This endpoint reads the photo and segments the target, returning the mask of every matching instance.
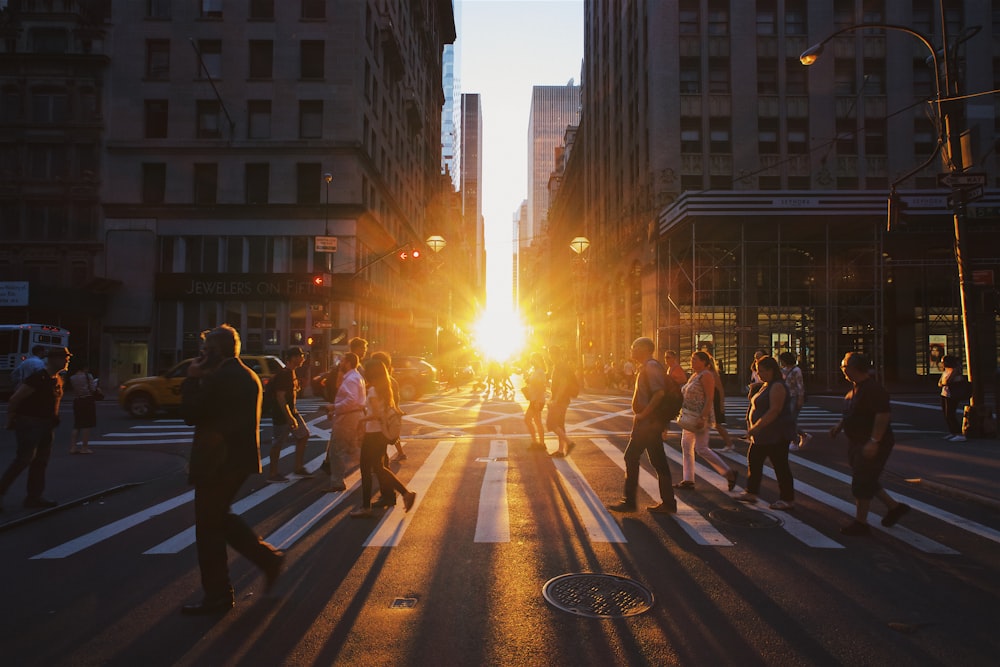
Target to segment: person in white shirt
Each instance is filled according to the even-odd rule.
[[[328,407],[333,421],[327,450],[330,472],[330,492],[338,492],[346,489],[344,475],[346,467],[345,458],[359,449],[360,422],[364,415],[366,399],[366,386],[359,369],[360,365],[357,354],[350,352],[344,355],[339,368],[342,377],[333,405]]]

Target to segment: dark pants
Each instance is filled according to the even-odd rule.
[[[260,568],[264,569],[273,563],[276,556],[274,548],[263,540],[238,516],[231,512],[230,506],[247,476],[244,472],[224,471],[211,479],[195,483],[195,511],[197,550],[203,588],[207,596],[226,595],[231,587],[228,568],[227,544]]]
[[[0,479],[0,495],[4,494],[23,470],[28,469],[27,490],[26,498],[30,500],[41,498],[45,487],[45,473],[50,459],[55,425],[53,419],[18,415],[13,423],[17,445],[15,457]]]
[[[941,406],[948,430],[953,435],[957,435],[962,433],[962,429],[956,414],[961,402],[954,398],[941,396]]]
[[[780,499],[789,502],[794,501],[794,484],[789,462],[789,451],[787,442],[767,444],[754,441],[748,450],[748,471],[746,491],[755,495],[759,494],[762,478],[762,471],[765,460],[769,458],[778,482]]]
[[[371,508],[372,482],[372,472],[378,477],[382,499],[388,502],[395,497],[395,492],[404,493],[408,492],[406,488],[386,465],[386,448],[389,442],[381,432],[366,432],[361,446],[360,467],[362,486],[362,507],[366,509]]]
[[[657,473],[661,501],[668,504],[675,502],[673,491],[671,474],[662,439],[663,424],[653,420],[643,420],[635,423],[624,453],[626,472],[624,500],[633,506],[636,502],[640,461],[643,452],[647,453],[651,464]]]
[[[872,499],[882,488],[879,481],[882,472],[893,447],[893,444],[879,444],[875,457],[870,459],[863,456],[863,450],[866,442],[849,442],[848,457],[852,472],[852,495],[858,499]]]

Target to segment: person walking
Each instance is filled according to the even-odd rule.
[[[798,416],[804,404],[805,397],[804,378],[795,356],[792,352],[787,351],[780,354],[778,358],[786,387],[789,394],[793,419],[795,420],[795,427],[791,442],[788,443],[788,449],[793,452],[801,449],[812,439],[812,435],[798,428],[797,421]]]
[[[42,345],[34,345],[31,350],[31,354],[24,359],[21,363],[16,366],[10,375],[12,383],[12,391],[16,391],[20,383],[29,376],[45,368],[48,348]]]
[[[677,352],[673,350],[666,350],[663,355],[667,376],[671,378],[676,382],[678,386],[682,386],[688,381],[688,374],[680,363]]]
[[[360,448],[360,422],[364,414],[366,399],[365,383],[359,370],[360,366],[359,359],[355,353],[347,352],[342,359],[338,373],[342,378],[336,394],[335,401],[328,409],[332,422],[328,443],[326,459],[329,463],[329,492],[345,491],[346,458]]]
[[[388,371],[394,401],[398,406],[400,394],[399,384],[396,378],[394,377],[391,356],[388,352],[382,351],[372,353],[371,358],[381,361]],[[394,460],[398,462],[405,461],[407,458],[401,438],[398,437],[389,443],[396,449],[396,456]]]
[[[940,391],[942,412],[949,434],[945,439],[952,442],[966,442],[967,438],[962,432],[961,425],[956,414],[961,406],[959,392],[955,387],[967,381],[962,373],[962,367],[960,359],[953,355],[945,355],[942,360],[943,371],[938,381]]]
[[[682,416],[686,413],[697,417],[689,427],[679,422],[682,428],[681,444],[683,478],[674,487],[680,489],[690,489],[695,487],[694,463],[696,453],[708,462],[710,466],[727,479],[729,491],[733,490],[737,482],[738,474],[736,470],[729,467],[716,452],[709,447],[709,429],[714,422],[714,411],[713,400],[708,400],[715,395],[715,376],[711,369],[712,359],[708,352],[698,351],[691,356],[692,376],[682,388],[683,395]]]
[[[553,364],[552,377],[552,396],[548,406],[547,429],[556,433],[558,440],[557,450],[550,455],[554,457],[567,457],[575,446],[575,442],[568,438],[565,427],[565,418],[571,399],[576,397],[579,392],[579,381],[573,369],[567,361],[565,353],[559,345],[552,345],[549,352]]]
[[[94,453],[89,447],[89,440],[90,430],[96,426],[96,398],[95,394],[98,388],[98,383],[85,365],[80,365],[69,378],[70,384],[74,392],[73,409],[73,427],[70,434],[70,454],[78,454],[89,455]],[[78,435],[81,440],[78,445]]]
[[[889,509],[881,521],[882,526],[892,526],[911,509],[908,505],[895,501],[881,486],[879,479],[894,445],[894,436],[891,425],[890,398],[886,390],[877,382],[871,362],[864,354],[848,351],[841,364],[841,370],[853,386],[846,396],[842,419],[829,430],[832,438],[844,432],[848,440],[848,461],[852,471],[851,491],[856,503],[855,521],[840,530],[843,535],[862,536],[871,534],[867,519],[872,499],[877,496]]]
[[[709,369],[713,376],[714,385],[713,400],[713,408],[714,418],[713,427],[719,434],[723,441],[723,446],[722,451],[734,451],[732,439],[728,431],[726,423],[725,406],[725,393],[721,376],[718,370],[718,365],[716,360],[711,354],[706,352],[708,354],[710,362]]]
[[[398,411],[391,388],[388,371],[383,363],[375,359],[371,359],[364,365],[364,374],[367,385],[366,415],[360,419],[364,432],[361,448],[360,468],[362,483],[362,503],[360,508],[351,512],[350,516],[354,518],[372,517],[372,474],[377,475],[382,496],[383,506],[389,507],[395,505],[395,493],[399,492],[403,496],[405,511],[409,512],[415,502],[416,492],[409,491],[385,464],[386,449],[389,439],[384,430],[390,411]]]
[[[196,427],[189,465],[189,480],[194,486],[194,500],[196,547],[204,596],[201,602],[183,606],[181,612],[186,615],[205,615],[225,612],[235,605],[235,593],[229,578],[227,543],[263,571],[268,589],[275,583],[283,566],[285,555],[263,540],[230,507],[247,476],[261,473],[259,438],[262,391],[259,377],[239,359],[241,343],[238,332],[226,323],[216,328],[202,333],[202,353],[188,368],[188,376],[181,384],[181,410],[185,423]]]
[[[764,460],[770,459],[779,487],[779,500],[770,505],[771,509],[790,511],[794,505],[794,484],[789,462],[788,438],[794,431],[794,418],[791,407],[791,396],[784,381],[779,364],[771,357],[767,356],[757,360],[757,369],[762,385],[759,391],[752,397],[749,412],[748,436],[750,444],[747,454],[748,468],[746,491],[735,499],[750,504],[757,503],[761,484]]]
[[[363,371],[361,364],[367,359],[368,341],[360,337],[353,337],[348,341],[349,351],[357,356],[358,364],[355,369],[363,380]],[[334,386],[332,390],[334,398],[338,392],[345,372],[342,365],[338,366],[331,375],[334,376]],[[323,473],[330,475],[331,471],[329,456],[329,446],[327,456],[321,464],[320,469]]]
[[[293,346],[285,352],[285,367],[271,378],[268,389],[265,393],[271,397],[272,423],[272,440],[270,449],[268,482],[275,483],[289,482],[287,477],[280,472],[281,451],[291,436],[294,443],[294,474],[300,477],[308,478],[313,476],[304,467],[305,450],[310,434],[304,419],[297,409],[297,398],[300,388],[296,370],[304,363],[304,352],[299,346]]]
[[[523,392],[529,403],[524,414],[524,419],[531,441],[529,449],[546,450],[544,439],[545,432],[542,423],[541,415],[545,405],[546,389],[548,383],[547,370],[543,354],[536,352],[530,355],[531,370],[526,382]]]
[[[641,456],[644,451],[657,474],[661,501],[647,508],[650,512],[663,514],[676,512],[677,508],[672,486],[670,467],[664,449],[662,434],[668,422],[659,408],[666,392],[666,374],[662,365],[653,358],[655,347],[651,338],[641,336],[632,343],[631,354],[638,367],[638,375],[635,382],[631,405],[634,416],[629,440],[624,453],[626,473],[623,498],[616,503],[608,506],[610,510],[618,512],[634,512],[637,508],[637,493],[639,470]]]
[[[47,465],[50,459],[55,427],[59,424],[58,410],[63,394],[63,383],[60,373],[65,370],[72,355],[66,347],[47,348],[43,368],[23,377],[8,402],[6,429],[14,431],[16,442],[15,457],[0,478],[0,512],[3,508],[3,497],[22,471],[28,469],[27,492],[22,505],[27,508],[49,508],[57,506],[57,502],[44,497]]]

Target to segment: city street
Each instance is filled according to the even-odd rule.
[[[878,526],[884,507],[873,503],[872,537],[846,537],[838,531],[853,516],[844,441],[828,437],[840,404],[834,397],[810,397],[799,422],[815,438],[791,459],[797,495],[793,512],[769,510],[778,490],[768,467],[759,505],[743,506],[732,499],[745,481],[745,442],[722,455],[740,470],[739,487],[730,495],[725,480],[699,461],[696,489],[678,492],[677,515],[650,514],[644,507],[659,501],[655,476],[644,458],[637,513],[621,515],[604,509],[622,495],[623,452],[631,419],[627,396],[584,392],[571,406],[566,423],[577,447],[563,460],[529,449],[521,403],[486,400],[464,388],[404,404],[405,461],[392,463],[400,479],[418,494],[414,509],[404,514],[402,503],[367,520],[347,516],[360,502],[359,475],[353,470],[344,493],[328,493],[324,475],[267,485],[259,475],[248,480],[234,509],[289,558],[275,589],[265,594],[263,577],[244,558],[230,552],[237,607],[221,617],[184,618],[178,609],[201,598],[193,528],[193,495],[183,470],[192,430],[169,413],[146,421],[128,418],[112,400],[101,403],[92,457],[67,454],[71,413],[65,404],[46,494],[64,505],[40,514],[21,508],[24,475],[6,495],[0,521],[0,554],[6,574],[0,628],[4,664],[15,665],[669,665],[996,664],[1000,646],[992,615],[1000,603],[1000,504],[994,480],[1000,477],[1000,440],[947,443],[934,396],[904,396],[893,406],[897,446],[884,479],[890,494],[914,508],[892,529]],[[306,468],[320,467],[329,426],[316,400],[302,400],[312,431]],[[680,479],[679,433],[674,426],[665,442],[675,482]],[[730,398],[726,409],[735,435],[747,400]],[[13,435],[0,435],[0,466],[13,456]],[[292,469],[290,447],[282,460],[284,473]]]

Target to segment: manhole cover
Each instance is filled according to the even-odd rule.
[[[559,609],[581,616],[596,618],[614,618],[632,616],[643,613],[652,607],[654,600],[653,592],[635,581],[614,575],[590,573],[563,574],[544,583],[542,594],[548,602]]]
[[[754,511],[717,509],[709,512],[709,517],[716,520],[732,525],[750,527],[770,527],[779,526],[783,523],[779,518],[767,513]]]

